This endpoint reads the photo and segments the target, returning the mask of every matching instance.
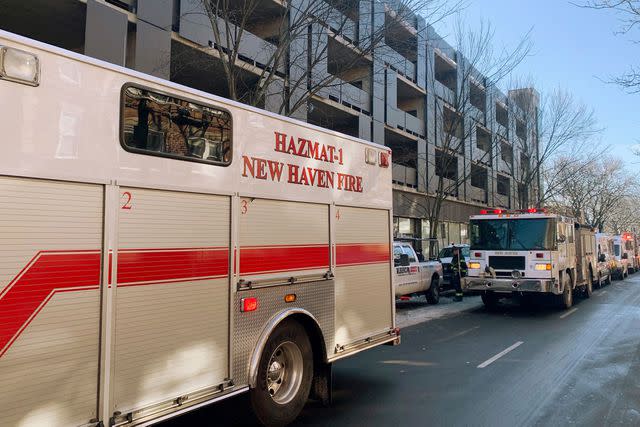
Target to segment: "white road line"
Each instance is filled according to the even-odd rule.
[[[559,316],[560,319],[563,319],[567,317],[572,314],[578,310],[578,308],[574,308],[570,310]]]
[[[491,364],[497,360],[523,344],[523,342],[521,341],[516,342],[516,343],[509,347],[477,366],[477,368],[484,368]]]

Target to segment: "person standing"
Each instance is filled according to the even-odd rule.
[[[465,261],[463,257],[461,257],[460,248],[454,246],[453,253],[453,257],[451,262],[452,274],[452,278],[453,284],[455,291],[455,301],[463,301],[463,294],[461,284],[462,278],[467,276],[467,266]]]

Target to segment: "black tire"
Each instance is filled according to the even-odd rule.
[[[431,281],[431,284],[429,289],[425,294],[428,303],[434,305],[439,303],[440,294],[439,287],[439,282],[438,278],[434,277],[433,277]]]
[[[491,311],[496,309],[498,305],[499,299],[494,293],[490,292],[484,292],[486,293],[482,293],[481,298],[483,303],[487,309]]]
[[[299,414],[307,402],[312,384],[313,372],[313,350],[308,336],[303,326],[294,320],[284,320],[270,336],[263,350],[258,367],[256,387],[250,390],[250,398],[254,412],[258,420],[265,426],[283,426],[292,422]],[[290,353],[291,363],[281,363],[280,371],[273,371],[269,377],[269,368],[279,361],[278,356],[278,350],[283,361],[287,360],[287,352]],[[297,378],[292,378],[291,373],[297,374]],[[275,392],[272,387],[278,387]],[[292,368],[287,372],[286,367]],[[299,350],[299,355],[295,354]]]
[[[563,293],[558,296],[558,300],[560,307],[564,309],[568,309],[572,307],[573,303],[573,290],[571,287],[571,283],[570,279],[569,274],[565,273],[562,276],[563,289]]]
[[[591,270],[589,270],[589,278],[586,285],[584,287],[583,296],[587,299],[591,297],[593,293],[593,289],[594,279]]]
[[[595,284],[595,288],[598,289],[602,288],[603,285],[602,280],[601,274],[599,271],[598,273]]]

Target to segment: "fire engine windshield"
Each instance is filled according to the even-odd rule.
[[[486,250],[552,250],[555,246],[555,222],[551,219],[545,218],[543,219],[500,219],[472,220],[470,233],[471,245],[471,249]]]

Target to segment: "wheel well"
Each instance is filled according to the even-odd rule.
[[[317,362],[326,363],[326,346],[323,334],[315,320],[304,314],[300,313],[297,313],[285,318],[294,320],[300,323],[306,330],[313,349],[314,359],[314,366]]]
[[[437,281],[439,280],[439,276],[438,273],[434,273],[432,276],[432,280],[431,278],[432,282],[434,279]]]

